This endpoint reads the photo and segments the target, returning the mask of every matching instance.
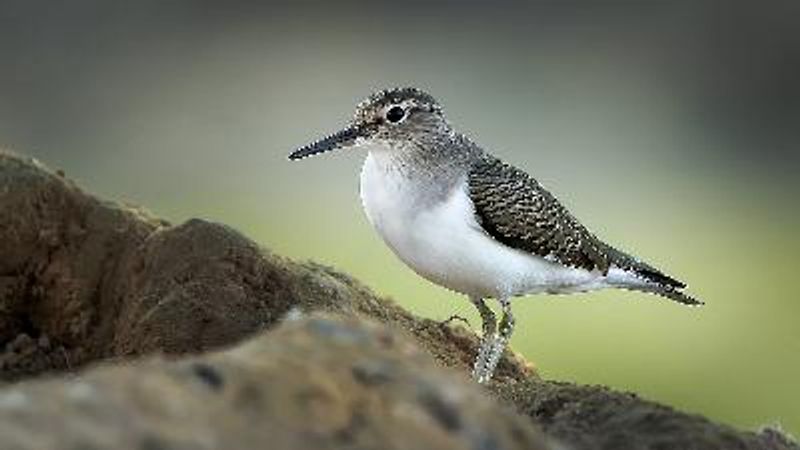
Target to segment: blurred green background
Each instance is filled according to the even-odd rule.
[[[367,224],[358,199],[358,174],[363,154],[338,154],[290,164],[284,157],[296,147],[336,129],[348,120],[356,103],[374,89],[411,84],[433,92],[457,127],[497,154],[533,174],[602,237],[688,282],[692,293],[708,302],[705,308],[691,309],[646,295],[613,291],[575,296],[520,298],[514,303],[519,325],[512,344],[548,377],[613,386],[745,428],[777,423],[800,434],[800,302],[795,284],[799,267],[800,183],[800,3],[795,1],[751,3],[676,2],[647,5],[637,2],[602,4],[591,1],[516,5],[491,2],[293,3],[182,1],[4,1],[0,9],[0,143],[62,169],[88,189],[108,197],[141,204],[175,222],[198,216],[228,223],[280,254],[327,263],[350,273],[419,314],[441,320],[456,312],[480,323],[467,301],[417,277],[394,257]]]

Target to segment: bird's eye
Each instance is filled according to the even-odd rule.
[[[393,123],[397,123],[401,121],[406,115],[406,111],[402,107],[398,106],[392,106],[386,113],[386,118],[389,122]]]

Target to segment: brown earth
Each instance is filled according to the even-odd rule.
[[[57,379],[23,383],[0,392],[0,441],[3,449],[85,448],[208,449],[276,448],[281,449],[452,449],[477,448],[553,450],[546,437],[523,417],[498,405],[463,375],[442,368],[400,332],[375,323],[315,315],[285,322],[269,333],[255,338],[232,350],[168,362],[159,358],[150,358],[132,365],[104,365],[69,380]]]
[[[535,448],[616,449],[800,449],[775,429],[747,433],[609,389],[541,380],[521,357],[506,354],[489,392],[522,414],[511,413],[464,377],[477,347],[477,336],[462,327],[419,318],[342,273],[314,263],[298,263],[270,253],[228,227],[195,219],[174,227],[138,208],[99,200],[32,160],[0,152],[0,382],[9,384],[0,390],[0,448],[108,448],[108,443],[123,442],[129,448],[249,448],[268,445],[275,448]],[[351,319],[315,316],[277,327],[291,311],[324,311]],[[406,333],[439,364],[432,364],[401,336]],[[130,358],[149,354],[163,355],[130,364]],[[101,363],[97,369],[81,367]]]

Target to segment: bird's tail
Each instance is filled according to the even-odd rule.
[[[695,306],[703,305],[705,303],[682,291],[686,284],[631,256],[613,248],[609,247],[606,251],[611,257],[612,265],[609,270],[608,279],[610,284],[616,287],[655,294],[686,305]]]
[[[679,289],[666,285],[662,285],[654,283],[649,283],[636,286],[633,285],[619,286],[625,289],[650,293],[658,295],[689,306],[699,306],[704,305],[704,302],[695,298]]]

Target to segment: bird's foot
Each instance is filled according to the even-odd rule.
[[[484,337],[477,357],[473,369],[473,378],[480,383],[485,383],[491,379],[495,370],[510,339],[514,329],[515,320],[512,314],[510,303],[505,297],[500,300],[503,311],[503,316],[500,322],[498,331],[493,321],[490,322],[484,321]],[[491,314],[491,320],[495,316]]]
[[[440,322],[441,327],[442,326],[447,326],[451,324],[452,322],[457,321],[462,322],[468,326],[466,327],[471,327],[471,325],[467,318],[457,315],[451,315],[450,317],[445,320]]]
[[[503,336],[499,334],[494,334],[484,338],[473,367],[472,376],[478,383],[485,383],[491,379],[505,348],[508,340]]]
[[[496,335],[492,335],[490,336],[484,336],[481,342],[473,367],[472,374],[472,378],[479,383],[484,383],[486,380],[486,375],[485,373],[488,351]]]

